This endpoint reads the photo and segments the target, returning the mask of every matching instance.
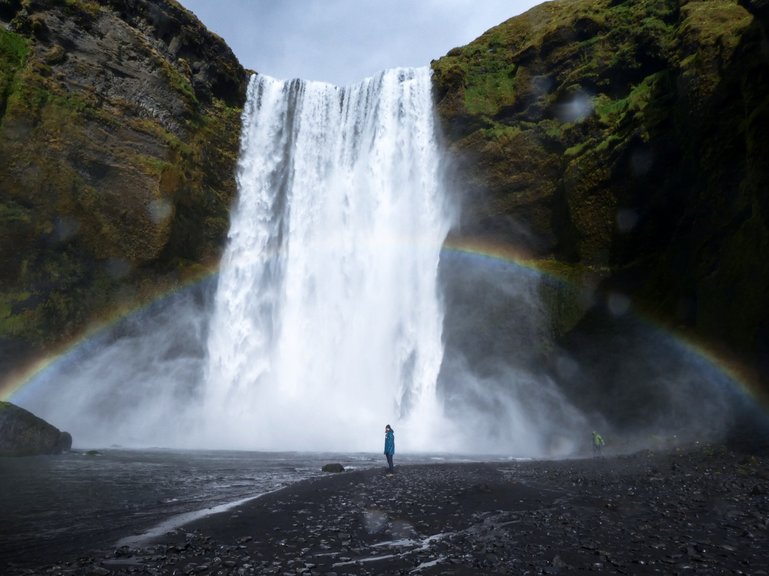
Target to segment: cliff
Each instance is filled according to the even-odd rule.
[[[454,237],[506,247],[567,282],[558,288],[542,288],[551,310],[553,338],[566,348],[584,337],[609,330],[617,315],[611,308],[612,301],[624,303],[680,335],[695,339],[765,374],[769,357],[769,266],[765,257],[769,248],[769,138],[769,57],[766,2],[726,0],[690,1],[559,0],[547,2],[486,32],[480,38],[432,63],[438,108],[453,163],[452,185],[462,204],[462,217]],[[766,378],[759,387],[769,390]]]
[[[0,0],[0,335],[0,349],[15,362],[20,354],[48,347],[79,332],[92,321],[122,308],[128,308],[199,273],[219,256],[228,227],[239,141],[240,114],[245,98],[246,74],[228,47],[174,0]]]

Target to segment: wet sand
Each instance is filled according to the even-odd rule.
[[[769,457],[729,452],[721,448],[697,447],[692,450],[573,460],[402,466],[394,475],[386,475],[384,468],[335,474],[303,481],[216,515],[205,517],[152,541],[108,551],[102,557],[86,557],[52,565],[53,559],[41,559],[39,568],[12,573],[105,575],[110,574],[425,574],[569,574],[587,572],[611,574],[769,574]]]

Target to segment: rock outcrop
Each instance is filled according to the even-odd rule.
[[[229,224],[229,209],[236,190],[235,173],[239,143],[240,115],[245,98],[246,74],[226,44],[174,0],[0,0],[0,318],[0,345],[16,359],[27,350],[45,347],[76,334],[93,319],[122,308],[131,307],[196,274],[219,257]]]
[[[769,267],[766,256],[769,245],[769,138],[769,61],[766,2],[721,0],[689,1],[558,0],[547,2],[492,29],[467,46],[454,49],[432,64],[438,108],[453,161],[453,185],[462,205],[462,218],[454,235],[509,248],[567,282],[559,288],[544,287],[552,312],[552,335],[563,344],[581,333],[600,331],[612,318],[611,301],[633,306],[662,325],[705,342],[765,374],[769,357]],[[496,311],[488,326],[500,322]]]
[[[70,434],[62,431],[26,410],[7,402],[0,401],[0,457],[58,454],[70,450],[72,445],[72,438]]]

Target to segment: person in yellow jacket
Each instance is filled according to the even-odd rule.
[[[600,456],[602,451],[603,446],[605,445],[605,441],[601,435],[595,431],[593,431],[592,436],[593,450],[594,456]]]

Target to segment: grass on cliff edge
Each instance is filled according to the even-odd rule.
[[[559,93],[588,82],[609,90],[612,71],[621,70],[629,73],[644,66],[638,60],[651,57],[661,59],[670,58],[675,39],[678,2],[671,0],[614,3],[607,0],[573,0],[547,2],[492,28],[467,46],[452,49],[446,56],[432,63],[438,82],[453,86],[459,97],[455,104],[467,114],[481,118],[488,124],[494,125],[498,115],[508,108],[522,106],[521,98],[528,99],[535,95],[547,108],[556,103]],[[552,78],[541,78],[533,75],[539,65],[549,61],[548,67],[557,75]],[[544,86],[534,89],[532,82],[542,82]],[[568,66],[559,66],[568,61]]]

